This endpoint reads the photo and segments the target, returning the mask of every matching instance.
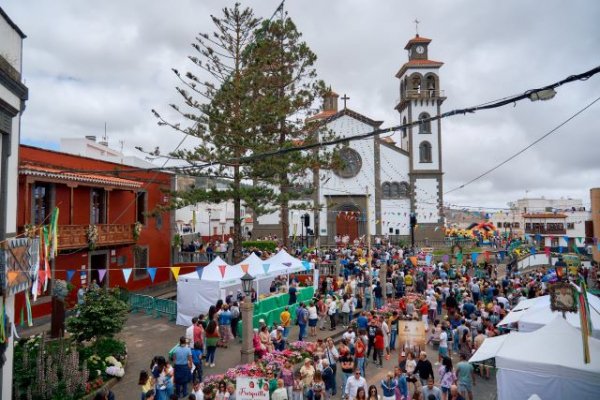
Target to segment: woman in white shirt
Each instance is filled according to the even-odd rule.
[[[316,335],[316,328],[318,320],[318,313],[317,308],[314,302],[311,302],[309,307],[308,308],[308,314],[309,324],[310,330],[309,335],[315,337]]]

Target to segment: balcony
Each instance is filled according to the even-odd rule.
[[[100,247],[132,244],[135,242],[134,237],[134,224],[96,224],[98,231],[98,239],[95,246],[96,248]],[[88,247],[88,240],[87,233],[88,225],[58,225],[58,249],[61,250],[81,248]]]
[[[532,235],[538,235],[536,234],[545,235],[566,235],[566,229],[556,228],[547,228],[543,227],[537,228],[531,228],[526,226],[525,230],[525,234]]]
[[[416,100],[423,99],[421,100],[434,99],[445,99],[445,94],[444,90],[440,90],[430,89],[431,90],[423,89],[424,90],[409,89],[404,92],[398,100],[397,98],[397,104],[404,101],[411,100]]]

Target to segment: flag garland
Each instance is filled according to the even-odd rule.
[[[587,300],[587,291],[585,283],[582,278],[580,281],[580,289],[578,295],[578,301],[580,320],[582,340],[583,347],[584,363],[588,364],[591,360],[589,346],[589,341],[588,339],[590,335],[592,330],[591,321],[589,317],[589,304]]]

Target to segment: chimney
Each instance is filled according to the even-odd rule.
[[[328,91],[324,96],[323,111],[333,111],[334,113],[338,111],[338,99],[339,95],[331,90],[331,88],[330,87]]]
[[[96,142],[96,136],[92,135],[88,135],[90,136],[85,136],[86,139],[91,141]]]

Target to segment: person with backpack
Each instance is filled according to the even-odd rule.
[[[303,339],[306,335],[306,328],[308,321],[308,311],[305,306],[306,305],[302,302],[301,301],[300,305],[297,310],[297,323],[299,327],[299,341],[302,341]]]

